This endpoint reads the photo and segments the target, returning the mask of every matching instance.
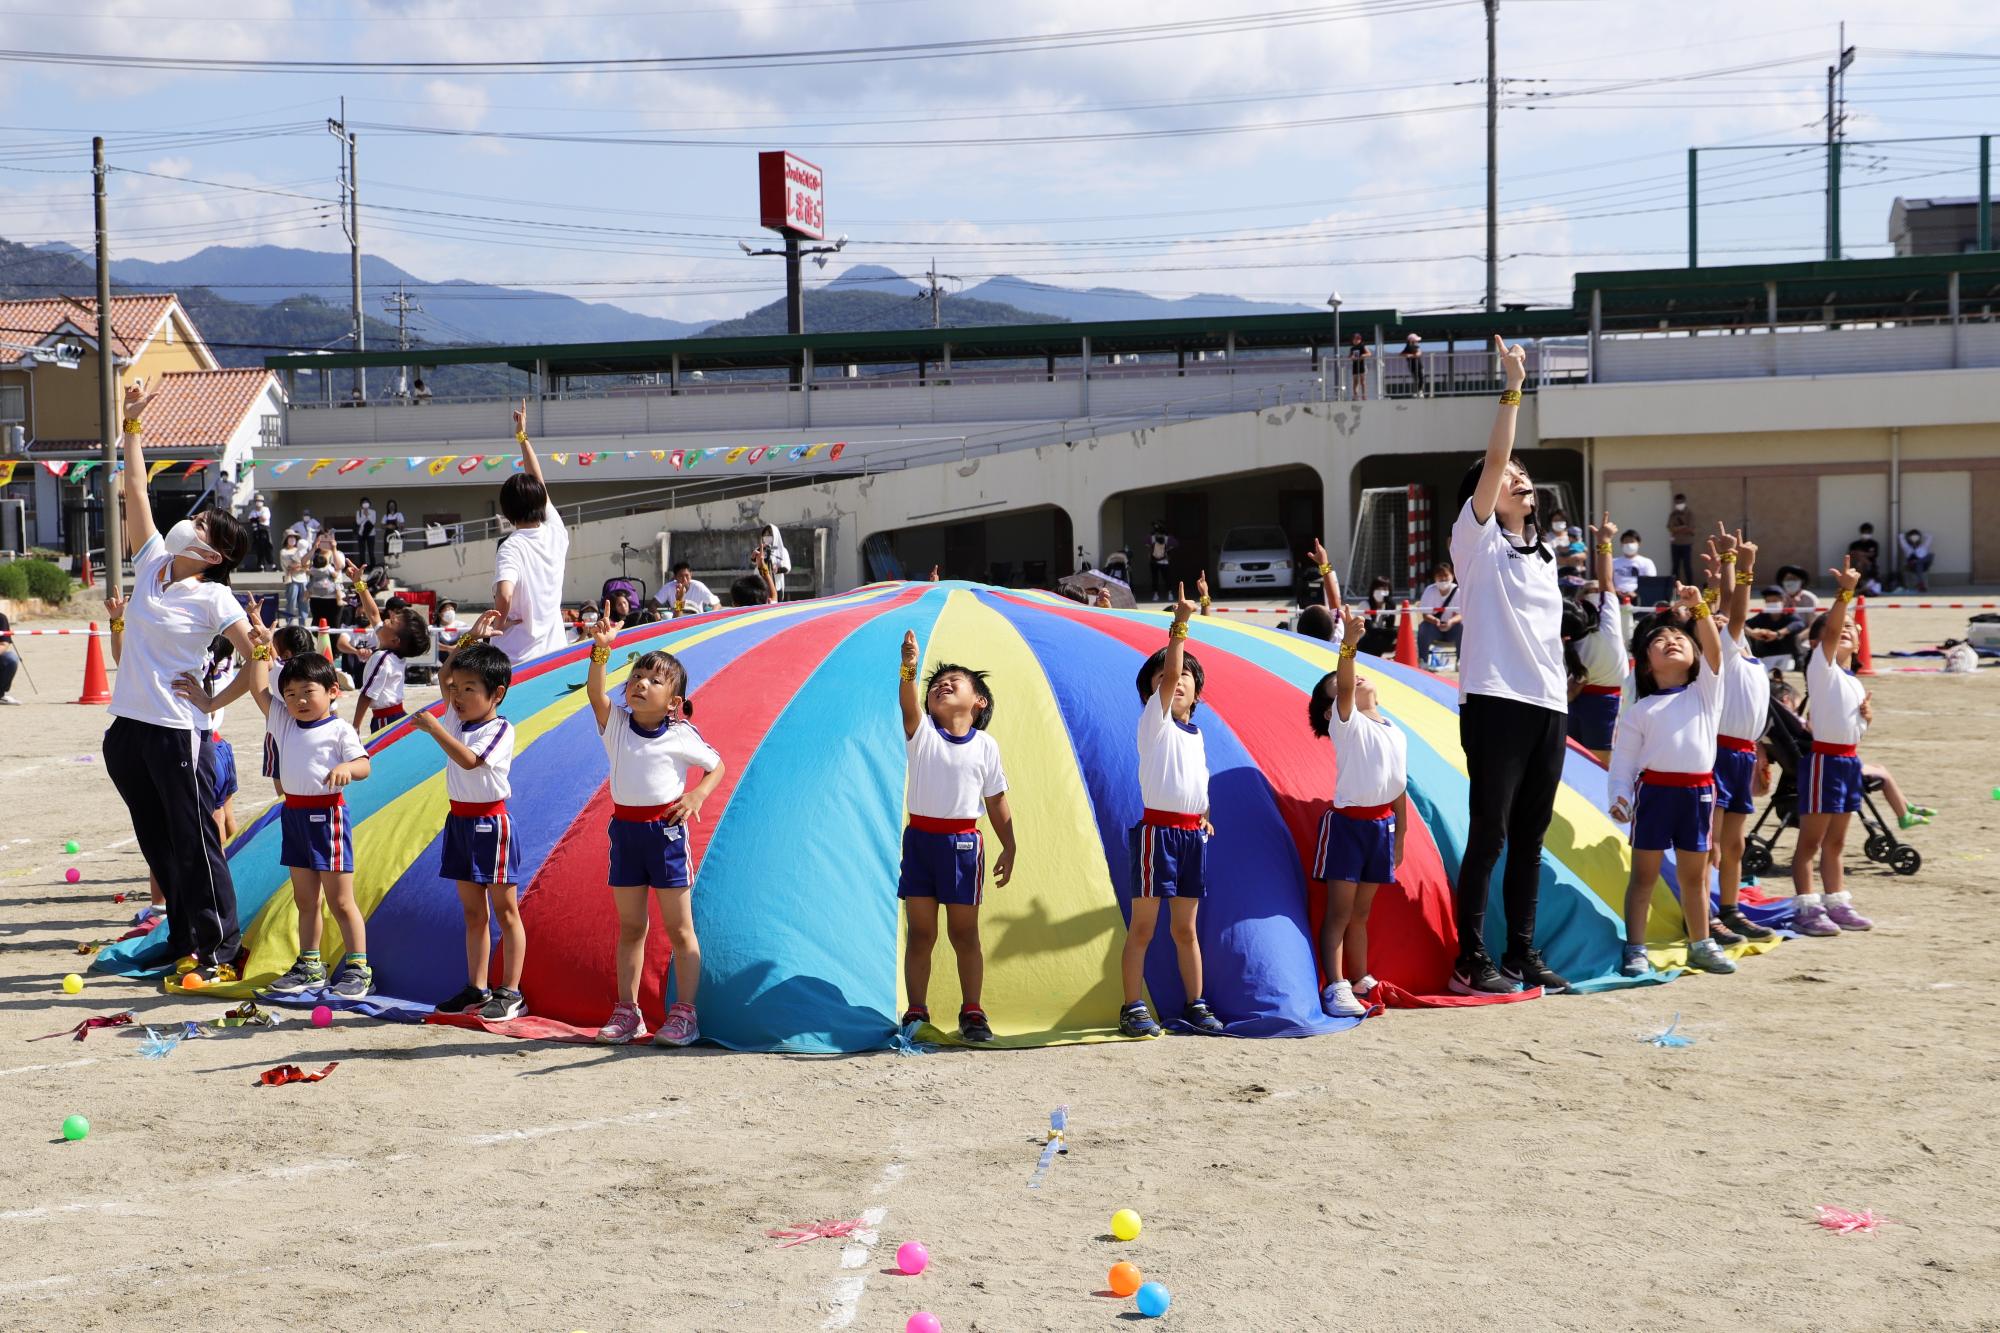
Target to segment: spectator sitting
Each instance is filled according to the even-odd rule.
[[[1928,592],[1928,572],[1934,561],[1929,537],[1921,529],[1912,528],[1901,536],[1901,560],[1904,580],[1918,592]]]
[[[1810,590],[1810,576],[1804,568],[1794,565],[1785,565],[1777,571],[1778,584],[1784,595],[1785,610],[1808,612],[1818,609],[1818,600]]]
[[[1458,591],[1453,568],[1449,562],[1441,561],[1434,567],[1432,583],[1421,593],[1418,604],[1423,613],[1416,630],[1419,659],[1428,663],[1433,646],[1440,642],[1450,643],[1456,652],[1460,644],[1463,629],[1462,618],[1457,602]]]
[[[1760,659],[1775,658],[1789,660],[1796,667],[1800,654],[1805,650],[1801,639],[1806,624],[1800,615],[1787,607],[1783,588],[1773,585],[1763,589],[1763,608],[1746,621],[1745,635],[1754,656]]]
[[[1613,589],[1623,598],[1629,599],[1636,595],[1639,578],[1657,577],[1657,570],[1653,561],[1641,553],[1641,539],[1638,531],[1629,529],[1622,534],[1620,552],[1613,560]]]
[[[1861,579],[1856,590],[1866,595],[1879,595],[1882,590],[1880,580],[1880,545],[1875,537],[1872,523],[1863,522],[1859,527],[1859,536],[1849,544],[1848,550],[1853,566],[1861,571]]]
[[[1360,641],[1357,651],[1381,656],[1390,656],[1395,652],[1398,617],[1398,611],[1393,604],[1393,586],[1386,576],[1376,576],[1371,583],[1366,611],[1368,627]]]

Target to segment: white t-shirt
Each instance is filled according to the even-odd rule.
[[[1628,675],[1629,651],[1622,632],[1622,619],[1617,598],[1607,593],[1599,596],[1599,621],[1591,632],[1575,642],[1578,658],[1585,668],[1584,683],[1591,686],[1623,686]]]
[[[1423,590],[1418,601],[1419,612],[1434,612],[1447,608],[1445,618],[1460,615],[1457,584],[1447,585],[1432,583]]]
[[[554,504],[549,504],[544,522],[539,527],[518,529],[500,545],[496,559],[495,584],[513,582],[510,616],[519,620],[502,631],[491,641],[516,664],[561,649],[569,641],[561,612],[561,597],[570,538]]]
[[[1452,564],[1457,569],[1464,629],[1459,654],[1459,697],[1478,695],[1510,699],[1567,714],[1567,677],[1560,641],[1562,599],[1555,562],[1532,550],[1521,554],[1493,515],[1483,524],[1476,519],[1469,499],[1454,523],[1451,539]]]
[[[949,736],[928,717],[923,717],[906,743],[907,764],[906,803],[910,815],[947,820],[974,820],[982,813],[984,800],[1005,793],[1007,784],[997,743],[985,731],[973,730],[963,738]]]
[[[1828,661],[1821,645],[1813,645],[1805,671],[1809,701],[1810,725],[1814,740],[1831,744],[1858,745],[1866,728],[1859,710],[1867,692],[1865,685],[1855,676]]]
[[[1328,717],[1329,735],[1335,750],[1337,772],[1334,805],[1339,808],[1370,807],[1391,804],[1407,787],[1407,737],[1392,723],[1369,718],[1356,706],[1345,723],[1340,719],[1337,704]]]
[[[696,614],[718,609],[721,603],[709,587],[700,580],[691,579],[685,592],[681,591],[677,583],[670,584],[660,599],[665,610],[673,617]]]
[[[288,795],[329,795],[336,790],[327,784],[327,776],[335,766],[365,756],[366,750],[352,726],[332,711],[317,722],[302,724],[292,717],[281,698],[274,697],[267,715],[267,731],[275,740],[281,786]]]
[[[651,731],[639,728],[629,709],[614,703],[602,735],[610,765],[610,790],[614,804],[639,807],[663,806],[677,800],[686,790],[688,769],[714,770],[721,760],[690,721],[670,721]]]
[[[295,545],[282,548],[278,553],[280,565],[285,581],[293,583],[303,584],[308,580],[307,567],[309,560],[309,552],[304,545]]]
[[[309,554],[322,525],[316,518],[303,517],[287,529],[287,532],[297,534],[300,540],[300,544]]]
[[[445,761],[447,799],[460,802],[489,803],[506,800],[511,794],[510,770],[514,751],[514,733],[510,723],[496,714],[481,723],[465,726],[454,711],[448,707],[440,718],[441,731],[468,747],[482,762],[468,770],[449,758]]]
[[[1146,809],[1193,815],[1205,814],[1209,806],[1205,741],[1195,723],[1179,723],[1161,705],[1161,696],[1157,690],[1143,706],[1137,727],[1138,771],[1143,805]]]
[[[403,707],[406,670],[405,661],[398,655],[387,650],[376,650],[370,657],[362,675],[360,690],[374,711],[391,711]]]
[[[1770,683],[1764,669],[1748,651],[1748,645],[1732,639],[1725,624],[1718,624],[1723,647],[1722,700],[1718,734],[1755,742],[1762,737],[1768,723],[1770,703]]]
[[[1620,594],[1631,595],[1636,593],[1638,579],[1642,577],[1653,577],[1657,575],[1656,566],[1650,558],[1644,555],[1626,556],[1622,554],[1613,557],[1613,588]]]
[[[1641,773],[1646,770],[1667,773],[1707,773],[1713,770],[1723,691],[1719,674],[1708,670],[1704,661],[1688,686],[1638,699],[1622,710],[1617,724],[1609,767],[1609,795],[1613,803],[1623,798],[1631,806]]]
[[[170,575],[172,558],[157,532],[136,552],[133,582],[126,611],[120,664],[114,678],[110,714],[160,726],[193,731],[201,729],[206,718],[172,691],[172,681],[184,672],[200,676],[208,660],[210,642],[228,626],[247,619],[228,587],[196,577],[162,585]]]
[[[377,523],[376,511],[369,505],[358,506],[355,516],[355,524],[357,532],[371,528]]]

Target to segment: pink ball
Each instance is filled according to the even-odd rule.
[[[915,1241],[903,1242],[896,1252],[896,1260],[899,1270],[906,1275],[916,1275],[922,1273],[928,1265],[929,1258],[927,1248],[923,1243]]]
[[[323,1028],[330,1027],[332,1022],[332,1011],[327,1005],[319,1005],[312,1010],[310,1018],[313,1026],[317,1028]]]
[[[72,867],[65,870],[64,877],[67,883],[74,884],[80,881],[81,877],[81,872],[76,868]]]
[[[941,1333],[942,1325],[936,1316],[928,1312],[921,1311],[912,1315],[906,1322],[905,1333]]]

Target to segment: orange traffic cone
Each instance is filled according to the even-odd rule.
[[[326,620],[321,617],[318,623],[317,650],[330,662],[334,660],[334,654]]]
[[[1415,622],[1408,599],[1402,599],[1399,616],[1394,661],[1398,664],[1411,667],[1419,666],[1416,643]]]
[[[87,550],[81,557],[80,580],[81,586],[85,588],[94,587],[94,570]]]
[[[81,697],[74,702],[81,705],[101,706],[111,703],[111,692],[96,622],[91,622],[87,639],[85,673]]]
[[[1857,649],[1855,655],[1855,675],[1870,676],[1876,674],[1872,661],[1872,651],[1865,599],[1856,599],[1854,613],[1857,632]]]

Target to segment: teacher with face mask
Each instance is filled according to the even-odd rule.
[[[189,959],[203,982],[235,979],[233,965],[240,943],[234,889],[200,768],[200,735],[207,719],[174,689],[177,678],[202,670],[213,638],[222,634],[245,660],[269,656],[269,645],[253,643],[242,608],[229,590],[228,579],[249,548],[243,523],[221,508],[209,508],[160,534],[152,517],[141,421],[150,396],[138,381],[125,394],[123,497],[127,538],[134,548],[134,579],[122,617],[111,623],[112,632],[122,632],[122,651],[109,709],[113,720],[102,741],[106,770],[129,811],[138,845],[166,900],[168,938],[175,958]]]

